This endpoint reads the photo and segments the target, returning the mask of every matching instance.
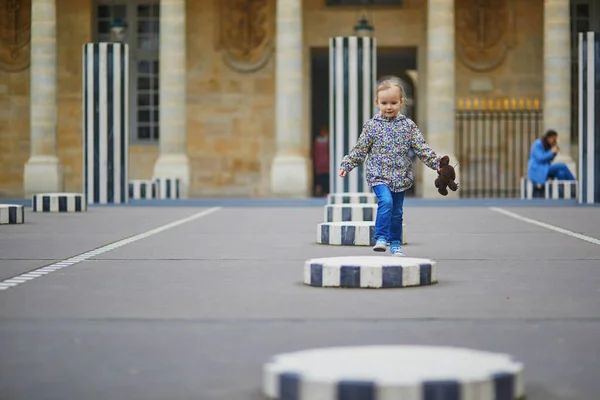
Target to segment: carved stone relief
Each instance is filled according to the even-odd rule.
[[[515,28],[513,0],[456,0],[456,41],[458,57],[466,66],[475,71],[482,72],[492,70],[502,64],[510,48],[514,47],[514,34]]]
[[[20,71],[28,67],[30,62],[30,39],[31,17],[31,0],[0,0],[0,69],[12,72]]]
[[[219,23],[219,37],[217,48],[223,52],[225,63],[234,70],[242,72],[251,72],[260,69],[267,63],[273,52],[274,24],[275,14],[275,0],[215,0],[220,14]]]

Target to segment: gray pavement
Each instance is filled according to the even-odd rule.
[[[418,203],[405,207],[409,256],[436,259],[440,283],[429,287],[380,290],[311,288],[302,284],[302,265],[307,258],[343,255],[375,254],[368,248],[315,245],[316,224],[323,221],[322,207],[227,207],[206,216],[0,292],[0,399],[228,399],[261,399],[262,366],[273,354],[323,346],[381,344],[417,344],[450,345],[510,353],[524,363],[528,400],[600,399],[600,246],[496,213],[483,206],[465,207],[446,205],[419,207]],[[0,281],[202,211],[207,207],[93,207],[84,214],[26,214],[27,225],[0,227]],[[510,207],[509,211],[600,239],[600,207],[559,207]]]

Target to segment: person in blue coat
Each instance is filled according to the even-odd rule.
[[[543,184],[548,180],[552,179],[565,180],[575,180],[575,177],[564,163],[552,163],[560,149],[557,143],[557,132],[553,130],[548,130],[543,137],[536,140],[532,146],[528,164],[528,179],[537,184]]]

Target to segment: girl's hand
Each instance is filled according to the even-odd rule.
[[[347,171],[345,169],[341,168],[339,171],[339,176],[341,177],[345,177],[347,175]]]

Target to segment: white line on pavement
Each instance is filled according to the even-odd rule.
[[[72,265],[125,245],[148,237],[183,224],[187,223],[215,212],[223,207],[214,207],[209,209],[202,211],[185,218],[169,223],[139,234],[106,245],[52,264],[22,274],[5,280],[0,282],[0,291],[4,290],[32,280],[37,277],[46,275],[47,274]]]
[[[562,228],[546,223],[533,219],[525,217],[515,213],[505,210],[501,208],[493,207],[489,207],[490,210],[500,213],[518,220],[542,227],[551,230],[573,237],[595,244],[600,246],[600,240],[598,239],[581,234]]]

